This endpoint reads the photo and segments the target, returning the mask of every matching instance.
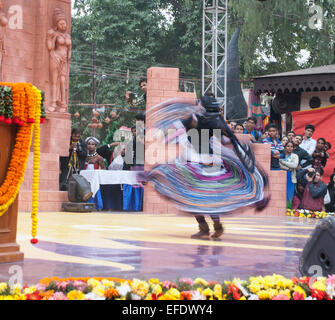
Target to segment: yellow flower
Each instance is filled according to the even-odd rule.
[[[67,295],[67,298],[70,300],[82,300],[84,299],[84,295],[83,292],[82,292],[78,290],[74,290],[70,291]]]
[[[214,297],[219,300],[223,299],[222,298],[222,286],[220,284],[216,284],[214,287]]]
[[[131,286],[132,292],[142,297],[145,297],[148,292],[149,288],[149,284],[144,281],[142,281],[138,279],[134,279],[131,284]]]
[[[0,300],[14,300],[13,296],[1,296],[0,294]]]
[[[238,300],[246,300],[246,298],[247,297],[243,296]]]
[[[306,294],[304,290],[302,289],[304,288],[300,288],[302,287],[295,285],[293,290],[294,292],[298,292],[303,295],[304,299],[306,298]]]
[[[208,287],[208,282],[205,280],[201,278],[197,278],[194,280],[194,284],[200,284],[206,287],[207,285]]]
[[[287,289],[283,290],[279,290],[278,295],[279,295],[281,294],[287,296],[290,300],[291,298],[291,293],[290,289]]]
[[[279,293],[278,292],[278,291],[274,289],[271,289],[267,290],[261,290],[258,292],[258,296],[260,300],[270,300]]]
[[[31,294],[35,292],[36,291],[37,291],[36,287],[34,286],[30,286],[32,287],[26,288],[24,290],[24,294]]]
[[[14,295],[20,295],[22,290],[22,288],[20,284],[18,283],[14,285],[11,289],[11,293]]]
[[[144,300],[152,300],[152,294],[147,294]]]
[[[180,292],[176,289],[174,288],[172,288],[168,290],[165,294],[166,296],[170,296],[172,299],[170,300],[180,300],[180,296],[181,296]]]
[[[214,293],[210,288],[206,288],[206,289],[202,291],[202,294],[207,297],[211,297],[215,294]]]
[[[258,295],[259,299],[264,300],[270,299],[270,295],[268,291],[266,290],[260,290],[258,293]]]
[[[99,285],[100,283],[99,281],[93,278],[92,278],[87,281],[87,285],[93,287],[93,288]]]
[[[314,282],[312,286],[312,288],[322,291],[326,291],[326,285],[325,281],[319,280],[315,282]]]
[[[97,295],[101,297],[104,297],[105,293],[105,287],[101,284],[97,285],[97,286],[93,288],[92,292]]]
[[[150,287],[152,288],[152,293],[157,294],[155,295],[160,295],[158,294],[162,293],[162,289],[160,285],[158,284],[154,284]]]
[[[255,294],[257,294],[262,288],[262,287],[259,283],[255,282],[251,282],[249,286],[248,287],[251,292]]]
[[[113,288],[115,285],[116,284],[112,281],[106,280],[108,279],[104,279],[101,281],[102,285],[106,288],[104,289]]]
[[[6,291],[8,287],[7,284],[8,283],[3,283],[5,282],[1,283],[0,284],[0,294],[1,294],[5,291]]]
[[[159,279],[156,279],[153,278],[149,279],[149,284],[151,285],[155,284],[159,284]]]

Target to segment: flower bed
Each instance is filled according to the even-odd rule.
[[[301,217],[308,218],[323,219],[327,217],[328,216],[334,216],[335,214],[334,212],[316,211],[307,210],[303,209],[287,209],[286,214],[288,216]]]
[[[335,300],[335,276],[314,278],[306,277],[289,279],[275,274],[271,276],[260,277],[251,277],[246,281],[235,278],[234,280],[220,283],[216,281],[209,281],[199,278],[195,279],[183,278],[175,282],[152,279],[145,281],[137,279],[129,280],[114,278],[69,278],[65,279],[51,278],[42,279],[37,285],[21,287],[17,284],[11,287],[6,283],[0,283],[0,300]]]

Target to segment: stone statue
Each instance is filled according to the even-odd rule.
[[[8,20],[3,12],[3,4],[1,0],[0,3],[0,80],[2,80],[2,66],[3,56],[5,52],[4,43],[5,29],[8,24]]]
[[[49,51],[50,60],[49,65],[51,88],[51,104],[48,108],[48,111],[55,111],[66,112],[67,108],[68,96],[67,94],[71,54],[71,36],[67,32],[67,20],[62,10],[58,8],[55,8],[53,16],[53,21],[54,27],[48,30],[47,35],[47,47]]]

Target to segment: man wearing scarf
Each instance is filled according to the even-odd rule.
[[[102,169],[106,169],[105,163],[103,157],[102,157],[98,154],[96,149],[100,142],[97,138],[93,137],[88,137],[85,141],[87,145],[87,151],[88,149],[87,156],[85,162],[85,170],[90,168],[91,164],[93,166],[94,170]]]

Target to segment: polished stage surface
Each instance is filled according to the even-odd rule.
[[[14,265],[21,266],[25,283],[34,284],[44,277],[111,277],[148,279],[152,277],[162,280],[175,280],[181,277],[202,277],[208,280],[229,280],[235,277],[246,279],[250,276],[280,274],[288,277],[299,276],[298,261],[305,244],[318,221],[311,219],[288,217],[263,217],[259,215],[243,216],[230,215],[221,219],[225,225],[225,233],[219,241],[190,239],[190,235],[198,231],[195,219],[190,216],[135,214],[131,213],[74,213],[59,212],[55,213],[39,213],[38,244],[32,245],[30,241],[31,222],[29,213],[19,213],[17,241],[25,256],[24,261],[0,264],[0,282],[8,280],[10,267]],[[213,223],[207,218],[211,228]]]

